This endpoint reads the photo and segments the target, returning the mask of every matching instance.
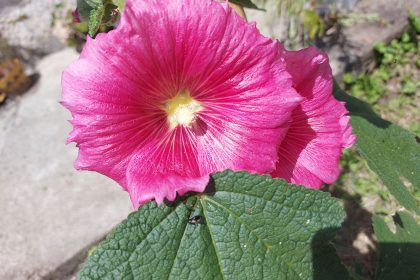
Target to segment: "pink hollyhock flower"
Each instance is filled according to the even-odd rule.
[[[283,51],[286,62],[287,71],[292,75],[294,87],[304,99],[300,105],[294,109],[290,126],[286,136],[282,142],[278,151],[279,159],[275,171],[270,174],[274,177],[281,177],[292,183],[299,184],[312,188],[319,189],[323,183],[333,183],[337,178],[340,172],[339,167],[339,160],[343,149],[351,146],[355,141],[355,137],[352,133],[344,103],[336,100],[332,95],[333,85],[332,72],[326,55],[318,51],[313,47],[297,51]]]
[[[89,38],[79,59],[65,70],[62,77],[62,104],[71,111],[73,129],[67,141],[77,143],[79,154],[75,164],[76,169],[97,171],[117,181],[130,195],[134,208],[153,198],[160,204],[164,198],[174,200],[177,193],[181,195],[189,191],[202,192],[209,181],[209,174],[226,169],[243,170],[260,173],[269,173],[274,170],[277,159],[277,146],[286,133],[292,111],[302,99],[293,88],[291,76],[287,73],[281,46],[274,41],[260,35],[254,24],[248,24],[234,12],[227,4],[209,0],[128,0],[118,29],[105,34],[99,34],[95,40]]]

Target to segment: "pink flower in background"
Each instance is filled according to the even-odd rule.
[[[269,174],[276,166],[278,145],[287,132],[292,111],[303,98],[292,88],[292,80],[286,69],[281,46],[274,41],[260,35],[254,24],[249,24],[233,12],[227,4],[208,0],[141,0],[128,1],[120,23],[117,29],[106,34],[99,34],[96,39],[89,39],[79,59],[64,71],[62,79],[62,104],[71,111],[73,129],[67,141],[77,143],[79,154],[75,164],[77,169],[97,171],[117,181],[130,195],[134,208],[153,198],[159,203],[165,199],[174,200],[177,193],[181,195],[189,191],[203,192],[209,180],[209,174],[226,169],[241,170]]]
[[[73,22],[74,23],[79,23],[81,22],[80,15],[80,14],[77,8],[72,12]]]
[[[336,100],[332,94],[333,85],[332,72],[326,55],[318,51],[313,47],[297,51],[285,51],[284,55],[286,60],[287,70],[292,76],[295,89],[304,99],[300,105],[294,109],[291,124],[286,136],[279,147],[279,159],[276,169],[272,174],[273,177],[281,177],[292,183],[303,185],[307,187],[319,189],[323,183],[333,183],[339,175],[339,160],[343,149],[351,146],[355,141],[355,137],[352,133],[344,103]]]

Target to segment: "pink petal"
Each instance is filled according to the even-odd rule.
[[[155,174],[155,176],[145,176],[137,177],[138,173],[128,173],[128,182],[132,186],[129,191],[130,197],[134,208],[136,209],[143,204],[151,200],[155,199],[158,204],[162,203],[165,198],[171,201],[175,200],[177,194],[182,195],[188,192],[203,192],[209,181],[209,175],[201,177],[184,177],[173,174]]]
[[[288,72],[292,75],[294,87],[305,100],[293,111],[292,120],[289,130],[279,148],[279,161],[272,176],[284,178],[290,182],[304,185],[311,188],[320,188],[323,183],[333,183],[337,178],[340,172],[339,167],[339,159],[343,149],[349,147],[354,143],[355,139],[351,132],[351,128],[344,104],[336,100],[332,94],[332,73],[326,55],[317,51],[314,46],[297,52],[285,51]]]
[[[165,198],[173,201],[176,193],[182,194],[188,191],[203,191],[208,181],[209,174],[227,169],[264,173],[274,170],[277,159],[277,145],[285,136],[292,111],[302,99],[292,86],[292,78],[286,70],[282,47],[273,40],[263,37],[253,24],[248,24],[225,3],[199,0],[128,0],[118,29],[88,40],[79,60],[70,65],[62,75],[62,104],[73,113],[73,128],[68,141],[77,143],[79,154],[76,164],[77,169],[97,171],[117,181],[130,193],[133,205],[137,206],[153,198],[160,202]],[[168,125],[166,112],[162,109],[162,105],[182,90],[188,90],[191,96],[203,106],[192,127],[179,126],[172,130]]]

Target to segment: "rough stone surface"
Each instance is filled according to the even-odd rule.
[[[47,54],[64,48],[63,40],[66,36],[65,31],[62,27],[62,22],[66,14],[69,9],[74,9],[76,1],[50,0],[0,0],[0,35],[6,39],[10,45],[28,50],[37,54]]]
[[[128,195],[114,182],[98,174],[87,172],[76,172],[72,165],[78,150],[72,146],[65,146],[65,137],[72,127],[65,121],[71,117],[68,112],[58,104],[60,92],[60,75],[64,67],[78,56],[74,51],[64,50],[44,58],[38,66],[40,79],[36,86],[20,97],[13,98],[4,106],[0,107],[0,263],[0,279],[40,279],[48,274],[51,279],[61,279],[50,274],[64,263],[70,263],[79,254],[100,238],[127,215],[132,208]]]
[[[378,0],[374,1],[362,0],[355,7],[354,12],[360,14],[374,14],[378,16],[380,20],[372,23],[364,21],[345,28],[344,28],[337,38],[328,38],[324,48],[330,57],[330,60],[336,76],[340,76],[344,73],[350,71],[358,71],[370,69],[374,66],[374,46],[380,42],[388,42],[401,35],[408,25],[408,14],[409,10],[413,10],[416,14],[420,14],[420,1],[416,0]]]
[[[288,34],[289,17],[287,10],[288,1],[284,1],[283,5],[280,0],[255,0],[254,2],[258,4],[259,7],[266,10],[246,9],[248,21],[253,21],[257,22],[257,26],[264,35],[273,38],[277,39],[283,42],[287,40]],[[355,4],[358,0],[328,0],[322,1],[326,4],[330,3],[334,3],[338,11],[345,11],[353,9]],[[309,5],[309,1],[306,2],[305,7]]]
[[[363,15],[369,14],[378,16],[380,20],[375,22],[370,22],[361,20],[353,25],[343,28],[340,32],[325,37],[319,47],[326,51],[329,55],[334,74],[339,78],[345,71],[358,71],[368,69],[372,66],[374,45],[380,42],[387,42],[401,34],[408,25],[408,11],[411,10],[420,15],[420,1],[416,0],[359,0],[356,4],[352,0],[342,7],[347,8],[355,5],[352,10],[353,13]],[[273,7],[278,7],[277,0],[267,0],[266,6],[267,12],[251,10],[247,10],[247,16],[249,21],[256,21],[258,27],[264,35],[279,39],[280,41],[284,41],[287,37],[287,27],[288,21],[287,16],[278,14],[280,13]]]

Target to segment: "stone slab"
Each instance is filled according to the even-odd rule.
[[[78,57],[73,50],[68,49],[45,57],[38,65],[40,80],[31,90],[20,97],[13,98],[5,105],[0,108],[0,279],[41,279],[55,271],[85,251],[96,241],[128,215],[132,208],[128,195],[113,181],[95,173],[74,171],[73,164],[77,151],[73,145],[64,145],[67,134],[72,128],[66,120],[70,119],[70,114],[58,104],[60,93],[60,78],[63,68]],[[63,279],[58,276],[50,279]]]
[[[377,15],[380,20],[375,22],[360,22],[343,29],[338,38],[333,38],[326,42],[325,51],[329,54],[331,62],[335,74],[339,79],[342,74],[349,71],[358,72],[372,69],[375,65],[374,52],[374,47],[377,43],[382,42],[389,43],[392,39],[400,37],[409,25],[408,20],[409,11],[411,10],[418,15],[420,14],[420,1],[416,0],[361,0],[355,7],[354,12],[358,14],[368,14]]]
[[[24,49],[29,52],[29,56],[33,55],[48,54],[64,48],[65,44],[65,37],[67,32],[63,26],[68,11],[75,9],[76,1],[50,0],[0,0],[0,35],[7,40],[7,42],[18,50]]]

